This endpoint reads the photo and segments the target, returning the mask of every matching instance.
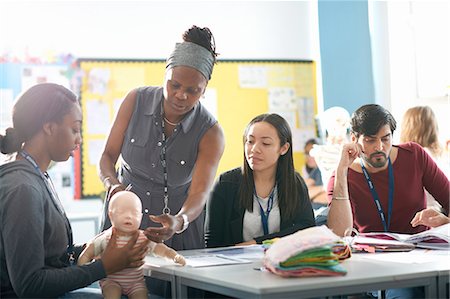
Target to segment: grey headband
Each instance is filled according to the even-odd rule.
[[[179,66],[188,66],[193,68],[201,72],[206,79],[210,81],[213,68],[214,58],[211,52],[205,48],[201,46],[194,43],[188,42],[184,42],[182,43],[177,43],[174,50],[169,57],[166,62],[166,69],[168,70],[174,67]]]

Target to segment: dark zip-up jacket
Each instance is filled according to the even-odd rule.
[[[106,276],[101,260],[82,266],[70,266],[68,261],[67,250],[69,238],[65,223],[65,217],[57,208],[47,188],[44,180],[30,163],[24,159],[7,163],[0,166],[0,285],[1,289],[0,298],[8,298],[21,297],[32,298],[57,297],[67,292],[84,287]],[[76,247],[75,251],[80,251],[80,247]]]
[[[240,168],[236,168],[222,174],[216,183],[207,204],[207,211],[205,223],[205,241],[206,247],[216,247],[229,246],[243,242],[243,221],[245,209],[241,208],[239,202],[239,190],[242,180],[242,173]],[[309,198],[308,190],[303,180],[298,175],[299,181],[296,183],[298,188],[302,187],[299,193],[298,203],[294,218],[289,220],[280,212],[281,219],[279,232],[265,235],[254,239],[259,244],[264,240],[288,235],[305,228],[315,226],[315,222],[313,212]]]

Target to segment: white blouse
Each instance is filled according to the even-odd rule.
[[[258,201],[265,212],[267,208],[270,195],[265,198],[261,198],[254,195],[253,206],[253,212],[245,211],[243,222],[243,233],[242,231],[244,241],[249,241],[257,237],[260,237],[264,235],[260,212],[260,207]],[[268,218],[268,225],[269,233],[280,232],[280,212],[278,204],[278,196],[277,187],[275,187],[273,199],[273,205]]]

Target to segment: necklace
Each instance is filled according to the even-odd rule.
[[[169,125],[176,126],[180,123],[174,123],[170,121],[164,116],[164,119]]]

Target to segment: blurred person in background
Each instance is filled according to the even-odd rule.
[[[309,195],[314,209],[318,208],[322,206],[326,206],[328,202],[325,189],[323,185],[321,172],[314,158],[309,154],[314,145],[319,144],[315,138],[310,138],[312,139],[307,140],[304,147],[305,161],[305,165],[302,171],[302,175],[308,188]]]
[[[401,126],[400,143],[415,142],[422,146],[427,153],[433,158],[442,171],[446,174],[447,178],[449,177],[450,169],[450,163],[448,153],[445,155],[443,147],[439,139],[439,131],[437,119],[432,109],[428,106],[417,106],[408,109],[404,114]],[[441,211],[442,207],[427,191],[427,206]]]
[[[336,106],[328,109],[322,113],[318,114],[317,118],[319,122],[319,126],[322,132],[324,139],[324,143],[321,145],[316,144],[310,151],[310,155],[314,158],[320,170],[323,184],[327,186],[332,173],[336,169],[339,162],[342,145],[349,141],[350,115],[347,110],[341,107]]]

